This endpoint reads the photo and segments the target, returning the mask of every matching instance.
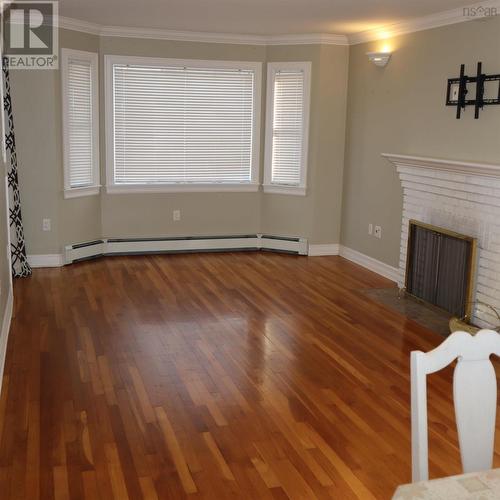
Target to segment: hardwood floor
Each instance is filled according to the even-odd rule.
[[[415,349],[429,350],[443,340],[437,335],[367,299],[361,289],[391,286],[390,282],[338,257],[311,258],[261,253],[235,253],[108,258],[50,270],[35,270],[33,277],[15,282],[15,318],[12,324],[0,404],[0,499],[92,499],[269,498],[389,499],[398,484],[410,481],[409,352]],[[431,476],[449,475],[460,471],[451,397],[451,368],[429,378]]]

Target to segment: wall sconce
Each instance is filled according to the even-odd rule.
[[[381,67],[385,67],[389,61],[391,57],[391,53],[389,52],[368,52],[367,55],[370,61],[374,63],[376,66]]]

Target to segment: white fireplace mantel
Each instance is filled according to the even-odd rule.
[[[500,177],[500,165],[483,163],[470,162],[424,157],[403,155],[397,154],[383,153],[382,156],[387,159],[397,167],[410,167],[421,168],[430,170],[445,171],[469,175],[477,175],[491,177]]]
[[[480,303],[485,303],[500,311],[500,165],[411,156],[396,154],[381,155],[395,165],[400,178],[403,191],[403,205],[399,273],[399,285],[404,287],[405,279],[409,221],[413,219],[476,238],[478,242],[478,257],[475,290],[475,300],[479,302],[474,308],[473,321],[481,327],[499,326],[498,320],[489,309]]]

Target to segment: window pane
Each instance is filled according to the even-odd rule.
[[[273,136],[272,161],[272,183],[296,186],[300,185],[302,158],[304,111],[304,73],[300,71],[280,71],[275,74],[274,91]]]
[[[69,147],[68,151],[69,165],[70,187],[73,188],[89,186],[93,184],[93,136],[92,125],[93,121],[92,110],[92,74],[90,61],[76,61],[70,60],[68,64],[67,98],[68,114],[68,135]]]
[[[217,183],[251,183],[253,114],[254,102],[254,72],[249,70],[200,68],[162,67],[115,64],[113,68],[114,98],[114,184]]]

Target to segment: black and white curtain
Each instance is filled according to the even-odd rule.
[[[6,147],[7,163],[8,199],[10,234],[12,273],[14,277],[25,277],[31,275],[32,272],[27,260],[22,219],[17,163],[17,159],[13,115],[8,64],[3,59],[2,64],[3,75],[4,117],[5,147]]]

